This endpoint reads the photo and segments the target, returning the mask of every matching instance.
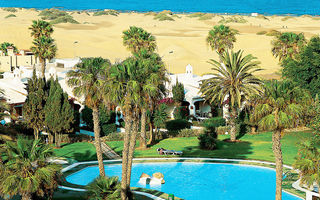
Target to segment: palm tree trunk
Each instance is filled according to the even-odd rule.
[[[31,194],[27,193],[21,195],[21,200],[32,200]]]
[[[130,135],[132,123],[132,117],[131,117],[129,112],[127,110],[125,113],[126,115],[124,119],[125,119],[125,126],[124,145],[122,155],[122,170],[121,189],[121,199],[123,200],[127,200],[128,198],[128,192],[130,189],[127,184],[127,176],[128,160],[128,156],[130,140]]]
[[[277,130],[279,131],[275,131],[272,136],[273,146],[273,150],[275,158],[276,164],[276,196],[275,200],[281,200],[282,198],[282,189],[283,171],[283,162],[281,146],[281,131]]]
[[[236,131],[237,133],[236,127],[236,123],[237,111],[238,110],[234,107],[231,108],[230,124],[230,138],[232,142],[236,141]]]
[[[42,78],[46,79],[45,78],[45,69],[46,71],[45,59],[41,58],[40,57],[41,69],[42,74],[41,72],[42,75]]]
[[[34,134],[35,140],[38,140],[39,138],[39,133],[38,129],[34,129]]]
[[[140,144],[139,148],[141,149],[145,149],[147,148],[146,137],[146,109],[142,109],[141,122],[141,131],[140,140]]]
[[[100,176],[105,176],[105,171],[103,161],[102,151],[101,148],[100,133],[99,116],[99,112],[97,107],[93,107],[92,109],[93,113],[92,111],[93,118],[94,128],[95,144],[97,157],[98,161]]]
[[[60,140],[61,138],[59,133],[55,133],[55,146],[58,148],[62,147],[61,146],[61,141]]]
[[[134,153],[136,142],[138,131],[139,118],[136,117],[134,121],[133,120],[132,133],[130,139],[129,151],[128,158],[127,178],[127,184],[129,188],[130,186],[131,178],[132,162],[134,154]]]
[[[149,123],[149,127],[150,129],[149,133],[150,137],[149,138],[148,145],[152,145],[153,144],[155,139],[155,135],[153,131],[153,128],[152,123]]]
[[[251,134],[255,134],[256,132],[256,127],[255,126],[251,126]]]
[[[52,134],[50,133],[48,133],[48,142],[49,144],[53,144],[54,138]]]

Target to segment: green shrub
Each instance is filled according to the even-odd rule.
[[[191,126],[191,125],[187,120],[183,119],[178,119],[174,120],[171,120],[166,122],[166,129],[170,132],[178,131],[183,129],[190,128]]]
[[[121,184],[118,177],[102,177],[100,176],[97,178],[87,186],[86,187],[89,198],[90,199],[97,199],[101,200],[105,199],[112,200],[116,200],[121,199]]]
[[[179,106],[181,107],[176,107],[173,114],[174,115],[174,119],[187,119],[189,115],[189,111],[187,107],[183,106]]]
[[[266,31],[261,31],[256,33],[258,35],[264,35],[268,32]]]
[[[285,17],[284,17],[280,20],[285,21],[286,21],[290,19],[294,19],[293,18],[292,16],[287,16]]]
[[[204,126],[204,127],[212,132],[216,131],[216,127],[225,126],[226,122],[226,120],[222,117],[215,117],[213,118],[207,119],[203,121],[202,126]]]
[[[200,136],[203,132],[203,130],[201,129],[183,129],[181,130],[180,130],[176,136],[177,137],[196,137]]]
[[[93,16],[97,16],[108,15],[118,16],[119,14],[119,12],[114,10],[104,10],[106,11],[102,11],[94,12]]]
[[[113,133],[117,131],[117,129],[116,124],[112,123],[113,124],[103,124],[101,128],[102,130],[102,135],[105,136],[111,133]]]
[[[154,18],[155,20],[164,21],[174,21],[174,19],[166,14],[164,13],[161,13],[157,14]]]
[[[115,132],[111,133],[108,134],[108,135],[101,138],[103,142],[104,141],[119,141],[123,140],[123,133]]]
[[[17,9],[15,8],[9,7],[7,8],[1,8],[5,11],[10,12],[17,12]]]
[[[202,134],[198,137],[199,141],[199,147],[202,149],[209,150],[213,150],[217,148],[217,140],[215,136],[211,134]]]
[[[17,17],[15,16],[17,15],[12,14],[7,15],[5,18]]]
[[[55,24],[66,23],[79,24],[79,22],[75,20],[74,20],[72,16],[68,15],[69,16],[62,16],[55,19],[50,22],[51,24]]]
[[[228,126],[218,126],[220,127],[216,127],[216,131],[218,135],[224,135],[225,133],[230,131],[230,127]]]
[[[213,18],[215,16],[212,14],[208,13],[204,15],[199,17],[199,20],[209,20]]]
[[[218,22],[223,24],[232,23],[247,23],[248,21],[241,16],[234,16],[226,17],[226,18],[222,16],[222,19]]]
[[[269,31],[267,34],[266,32],[266,36],[278,36],[282,33],[281,32],[274,30]]]
[[[93,137],[88,135],[82,134],[61,134],[60,137],[61,142],[64,143],[69,143],[86,142],[91,142],[93,141]]]
[[[148,12],[143,14],[146,16],[156,16],[158,14],[154,12]]]

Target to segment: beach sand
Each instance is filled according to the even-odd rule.
[[[153,19],[153,16],[146,16],[142,13],[122,13],[118,16],[112,16],[108,15],[100,16],[94,16],[83,13],[79,14],[75,13],[71,15],[81,24],[60,24],[54,25],[54,31],[53,38],[56,40],[58,48],[58,58],[83,57],[101,56],[109,59],[113,62],[119,60],[124,59],[131,54],[122,44],[122,31],[132,26],[136,26],[141,27],[150,32],[156,37],[159,55],[162,56],[170,72],[175,73],[184,73],[187,64],[191,64],[195,74],[201,75],[210,72],[211,65],[206,62],[210,59],[218,59],[218,55],[208,47],[205,40],[209,30],[221,20],[221,15],[208,20],[200,20],[197,18],[191,18],[186,14],[178,14],[179,18],[175,17],[175,21],[158,21]],[[283,22],[284,16],[268,16],[267,19],[245,16],[247,23],[229,23],[226,24],[239,31],[234,50],[244,49],[244,54],[253,54],[261,63],[261,68],[265,69],[260,73],[265,78],[279,78],[280,67],[277,60],[271,55],[271,44],[272,36],[261,35],[257,35],[257,32],[275,30],[283,32],[289,31],[296,32],[303,32],[308,39],[311,37],[320,33],[320,19],[308,16],[291,17]],[[4,18],[11,13],[0,9],[0,42],[9,42],[13,43],[20,49],[29,49],[33,43],[28,28],[31,24],[32,20],[39,19],[38,12],[25,9],[18,9],[18,12],[13,13],[16,17],[8,18]]]

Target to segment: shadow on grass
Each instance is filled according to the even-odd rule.
[[[88,161],[97,160],[97,158],[96,153],[88,150],[83,153],[74,152],[72,155],[72,157],[76,160],[81,162],[82,161]],[[68,156],[70,156],[69,154]]]
[[[243,141],[235,143],[231,143],[222,141],[218,141],[218,149],[214,150],[205,150],[201,149],[197,146],[188,146],[183,149],[183,157],[199,157],[220,158],[226,158],[241,159],[245,159],[249,156],[248,155],[253,153],[252,150],[251,143],[249,142]]]

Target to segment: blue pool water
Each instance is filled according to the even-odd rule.
[[[275,198],[275,171],[271,169],[259,167],[241,165],[209,163],[171,162],[169,163],[137,163],[133,165],[131,184],[132,187],[141,187],[158,190],[167,193],[171,193],[178,197],[188,200],[210,199],[219,200],[271,200]],[[71,183],[81,185],[86,185],[99,175],[98,166],[91,166],[83,169],[67,177],[66,180]],[[164,174],[165,184],[156,186],[144,185],[138,183],[141,173],[148,173],[151,177],[154,172],[160,172]],[[121,177],[121,164],[107,165],[105,169],[108,176],[117,176]],[[283,200],[298,200],[300,199],[285,192],[283,194]]]
[[[37,8],[41,9],[46,8],[59,7],[63,9],[75,10],[92,9],[111,9],[122,10],[145,11],[152,11],[171,10],[177,12],[200,12],[223,13],[242,13],[246,14],[254,12],[265,14],[293,14],[300,15],[305,14],[316,15],[320,14],[320,0],[226,0],[151,0],[0,0],[0,7],[14,7]]]

